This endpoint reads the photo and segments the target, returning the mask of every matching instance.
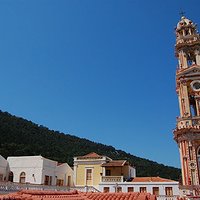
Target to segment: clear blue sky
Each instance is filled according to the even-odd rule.
[[[0,67],[1,71],[0,88],[0,109],[55,130],[109,145],[126,151],[137,156],[142,157],[168,165],[180,167],[178,148],[173,139],[172,131],[175,127],[176,118],[179,114],[178,103],[175,88],[175,73],[177,62],[174,56],[174,47],[175,41],[174,28],[180,18],[179,13],[182,9],[186,12],[186,16],[200,25],[200,0],[194,0],[115,0],[0,0]]]

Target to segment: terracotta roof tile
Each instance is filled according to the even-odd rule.
[[[72,192],[63,192],[47,191],[43,191],[25,190],[20,191],[22,192],[13,193],[5,195],[0,196],[0,199],[7,200],[42,200],[40,199],[47,200],[156,200],[156,199],[155,195],[151,195],[147,193],[140,193],[136,192],[128,193],[80,193],[76,191]]]
[[[102,167],[115,167],[119,166],[120,167],[126,165],[124,164],[128,162],[125,160],[113,160],[111,161],[110,161],[106,163],[102,164]]]
[[[122,193],[89,193],[91,194],[87,193],[84,195],[86,195],[88,199],[93,200],[156,200],[156,199],[155,195],[151,195],[147,193],[140,193],[136,192],[128,193],[124,193],[120,192]]]
[[[132,182],[174,182],[174,180],[167,179],[159,177],[136,177],[134,178],[133,178]]]
[[[78,158],[101,158],[102,156],[94,152],[92,152],[83,156],[78,156]]]

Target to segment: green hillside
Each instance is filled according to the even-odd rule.
[[[38,125],[32,122],[12,115],[6,112],[0,111],[0,154],[6,158],[9,156],[36,155],[41,155],[47,158],[59,161],[60,162],[66,162],[72,166],[73,164],[73,157],[76,156],[84,155],[91,152],[95,152],[101,155],[105,155],[113,159],[126,159],[135,166],[136,166],[137,176],[158,176],[171,179],[178,180],[180,176],[180,169],[175,168],[162,165],[152,161],[134,156],[121,150],[118,150],[111,146],[93,142],[91,141],[67,134],[61,133],[57,131],[50,130],[44,126]]]

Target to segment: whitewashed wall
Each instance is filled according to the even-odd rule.
[[[45,176],[51,176],[52,178],[52,185],[56,185],[56,173],[57,161],[53,161],[45,158],[43,158],[43,165],[42,176],[42,180],[41,184],[44,184],[45,180]]]
[[[129,167],[129,177],[136,177],[136,169],[134,167],[130,166]]]
[[[73,179],[73,171],[70,166],[66,163],[64,163],[62,164],[57,166],[56,171],[56,177],[59,179],[63,179],[64,181],[64,185],[70,186],[74,186]]]
[[[135,182],[134,183],[130,182],[117,183],[100,183],[98,189],[103,192],[104,191],[104,187],[108,187],[110,188],[109,191],[111,192],[115,192],[116,186],[121,187],[122,187],[122,192],[128,192],[128,187],[132,187],[134,188],[134,192],[138,192],[140,191],[140,187],[146,187],[148,192],[152,194],[153,192],[153,187],[159,187],[159,195],[165,195],[165,188],[168,187],[172,187],[173,189],[173,195],[179,195],[179,189],[178,187],[179,183],[175,181],[173,182],[137,182],[139,183]]]
[[[6,159],[0,155],[0,181],[2,181],[7,180],[8,174],[8,163]]]
[[[23,156],[19,157],[8,157],[8,161],[10,169],[13,173],[14,177],[13,178],[13,182],[19,182],[20,180],[20,174],[25,171],[26,177],[25,182],[35,184],[44,184],[45,180],[45,176],[50,176],[52,177],[52,181],[51,185],[56,185],[56,180],[59,179],[63,179],[64,181],[64,185],[67,185],[68,177],[68,176],[72,176],[70,185],[73,185],[73,172],[72,170],[67,163],[57,166],[58,162],[53,160],[47,159],[41,156]]]
[[[23,156],[19,157],[9,157],[7,158],[9,165],[10,171],[14,172],[13,173],[13,182],[19,182],[20,178],[20,174],[23,172],[25,172],[26,176],[25,182],[36,184],[42,184],[43,179],[42,175],[43,169],[43,157],[41,156]]]

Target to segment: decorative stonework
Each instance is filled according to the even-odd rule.
[[[174,138],[178,145],[179,146],[181,163],[183,185],[198,185],[200,181],[199,178],[200,169],[199,168],[200,164],[197,157],[197,149],[200,145],[200,54],[200,35],[198,34],[196,25],[192,21],[188,19],[183,16],[179,22],[176,28],[176,37],[175,54],[178,60],[178,68],[176,72],[176,90],[179,99],[180,117],[177,118],[177,125],[174,131]]]

